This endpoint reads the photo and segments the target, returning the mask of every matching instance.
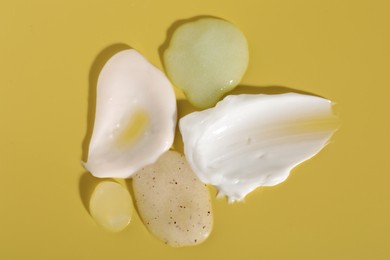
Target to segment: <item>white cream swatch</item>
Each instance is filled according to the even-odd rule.
[[[203,182],[216,186],[219,191],[219,195],[227,195],[230,202],[242,200],[249,193],[260,186],[272,186],[284,181],[295,166],[317,154],[327,143],[337,127],[336,118],[332,112],[332,102],[321,97],[291,93],[273,95],[246,95],[228,96],[217,104],[216,107],[199,112],[193,112],[180,120],[180,128],[183,138],[185,155],[192,169]]]
[[[95,122],[92,137],[89,145],[88,160],[84,165],[87,170],[97,177],[127,178],[143,167],[153,163],[166,151],[170,148],[173,142],[175,129],[177,112],[175,95],[171,83],[162,72],[147,61],[141,54],[134,50],[125,50],[116,54],[105,64],[98,78]]]

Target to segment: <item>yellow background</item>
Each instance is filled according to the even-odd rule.
[[[0,259],[390,259],[390,128],[389,115],[390,21],[388,1],[293,0],[253,1],[248,0],[160,1],[143,0],[83,1],[1,0],[0,8]],[[176,249],[168,247],[149,234],[135,213],[130,226],[123,233],[111,234],[98,227],[85,209],[86,195],[93,182],[81,165],[88,125],[97,72],[108,57],[128,45],[140,51],[156,66],[162,68],[158,49],[166,39],[167,30],[177,20],[193,17],[198,15],[212,15],[227,19],[240,27],[247,37],[250,50],[250,64],[242,84],[254,86],[283,86],[317,94],[333,100],[342,125],[330,144],[318,156],[296,168],[286,182],[275,187],[262,188],[249,195],[244,203],[228,205],[225,200],[213,200],[215,223],[213,233],[205,243],[197,247]]]

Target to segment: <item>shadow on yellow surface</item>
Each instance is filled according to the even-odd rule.
[[[132,199],[133,205],[135,212],[139,215],[137,216],[141,216],[139,212],[136,198],[133,187],[133,182],[132,178],[128,178],[130,179],[125,179],[124,182],[125,186],[130,194]],[[142,217],[141,220],[144,224]]]
[[[184,99],[180,99],[178,100],[177,101],[177,110],[178,120],[183,117],[191,113],[199,110],[199,109],[192,105],[188,100]],[[184,144],[182,138],[182,136],[179,129],[179,123],[177,123],[175,132],[175,136],[173,146],[174,150],[182,154],[184,154]]]
[[[99,179],[93,176],[88,172],[84,172],[81,176],[79,182],[79,190],[80,198],[82,202],[84,207],[88,212],[89,214],[89,203],[93,192],[98,184],[103,181],[103,179]]]
[[[322,97],[318,95],[313,93],[300,90],[284,86],[278,86],[274,85],[268,86],[260,86],[242,85],[238,85],[235,89],[227,93],[223,96],[223,98],[229,95],[251,94],[270,94],[268,95],[275,94],[294,93],[308,95]]]

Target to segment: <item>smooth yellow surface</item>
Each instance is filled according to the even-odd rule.
[[[390,259],[390,122],[389,118],[390,68],[389,1],[308,0],[238,1],[229,0],[175,1],[128,0],[98,1],[2,0],[0,4],[0,175],[0,259],[287,259]],[[106,60],[116,52],[130,46],[140,51],[156,66],[162,67],[158,49],[165,41],[167,31],[175,21],[198,15],[211,15],[230,20],[243,30],[249,42],[250,62],[242,86],[282,86],[323,96],[337,102],[336,111],[341,119],[341,127],[327,147],[317,156],[297,168],[286,182],[275,187],[263,188],[249,195],[244,203],[228,205],[225,200],[214,200],[214,229],[209,240],[197,247],[176,249],[168,247],[149,234],[136,214],[125,232],[112,234],[98,227],[85,209],[90,191],[97,181],[85,173],[80,161],[86,157],[86,136],[90,135],[90,129],[97,74]],[[180,115],[189,109],[185,102],[180,101]],[[263,92],[284,92],[284,88],[274,87]]]

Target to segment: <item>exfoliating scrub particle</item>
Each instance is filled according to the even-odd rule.
[[[196,245],[203,242],[209,235],[211,231],[213,218],[212,214],[210,196],[206,185],[201,182],[191,170],[184,156],[172,151],[168,151],[154,164],[146,167],[133,176],[133,184],[134,194],[138,210],[144,223],[151,233],[161,240],[170,245],[175,247]]]
[[[177,28],[172,37],[168,49],[164,52],[163,59],[167,74],[172,81],[174,85],[183,90],[188,100],[194,105],[200,108],[205,108],[213,106],[225,93],[235,88],[241,80],[246,70],[249,58],[247,41],[244,35],[236,26],[222,19],[210,18],[203,18],[192,22],[186,23]]]

